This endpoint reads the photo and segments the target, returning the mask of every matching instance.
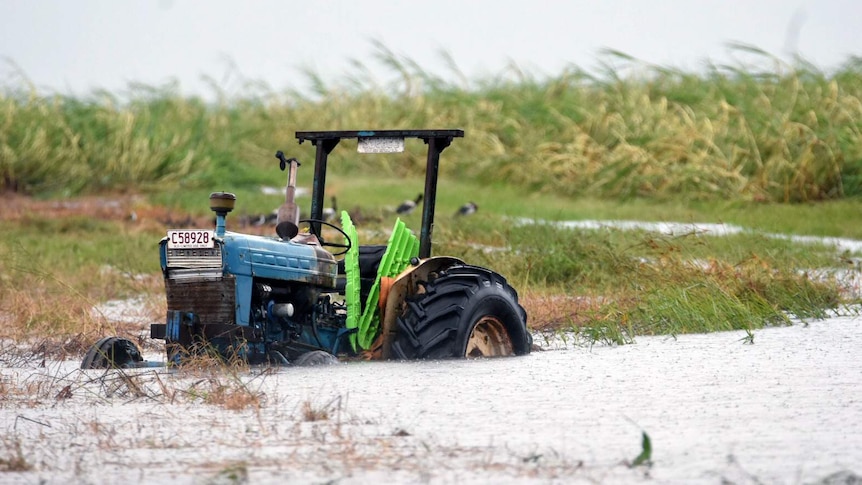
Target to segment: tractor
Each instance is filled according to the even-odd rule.
[[[431,256],[440,154],[456,138],[464,137],[463,130],[296,131],[298,143],[309,142],[316,148],[309,219],[301,219],[296,200],[296,175],[301,163],[277,151],[278,166],[288,174],[284,202],[278,209],[274,236],[235,233],[226,229],[226,221],[237,200],[231,192],[212,192],[208,202],[215,215],[215,229],[170,229],[158,245],[168,310],[164,321],[150,325],[150,337],[165,341],[166,365],[179,365],[200,352],[214,352],[220,357],[240,358],[251,364],[314,365],[352,358],[409,360],[490,357],[528,354],[533,346],[526,315],[515,289],[496,271],[468,264],[455,256]],[[398,218],[386,245],[361,245],[349,213],[342,210],[339,226],[323,217],[328,155],[343,140],[354,140],[359,153],[389,153],[403,151],[406,139],[421,139],[428,146],[420,233],[418,237]],[[123,337],[105,337],[94,344],[83,358],[82,369],[151,366],[135,343]]]

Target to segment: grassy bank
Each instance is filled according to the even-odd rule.
[[[434,254],[453,255],[503,273],[519,291],[533,330],[578,330],[594,341],[626,342],[635,335],[698,332],[734,329],[751,329],[788,322],[788,315],[822,317],[827,310],[856,300],[842,291],[840,281],[823,275],[821,268],[853,269],[852,260],[828,247],[794,242],[750,230],[724,237],[696,231],[671,236],[641,230],[601,229],[567,229],[548,223],[520,225],[515,217],[535,217],[554,210],[546,206],[523,204],[503,215],[486,208],[470,218],[458,218],[441,211],[435,231]],[[91,214],[105,203],[100,197],[61,213],[45,209],[57,203],[27,200],[40,206],[18,212],[18,217],[5,219],[0,237],[0,313],[4,322],[1,337],[17,341],[48,340],[63,344],[38,347],[76,353],[102,335],[119,334],[138,338],[149,334],[144,326],[115,324],[92,308],[108,300],[137,298],[143,314],[154,322],[164,317],[164,295],[158,263],[157,242],[179,220],[205,227],[211,223],[211,214],[189,214],[180,208],[164,212],[145,199],[128,200],[114,213],[99,220]],[[360,244],[383,242],[396,216],[380,207],[378,219],[367,219],[360,224]],[[663,206],[658,203],[647,206],[592,203],[612,218],[622,210],[645,219]],[[240,223],[246,198],[240,195],[237,210],[228,217],[228,229],[272,234],[272,228],[243,227]],[[792,206],[800,210],[798,220],[806,220],[832,204],[820,204],[810,207]],[[473,193],[505,199],[509,191],[475,186]],[[833,209],[858,222],[858,216],[839,206]],[[406,217],[409,227],[418,228],[419,214]],[[440,208],[455,199],[444,194]],[[786,211],[780,224],[793,224]],[[138,214],[134,220],[127,216],[132,210]],[[205,198],[197,203],[205,207]]]

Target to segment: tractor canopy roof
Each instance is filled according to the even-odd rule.
[[[295,132],[299,143],[309,140],[316,148],[311,213],[311,218],[321,220],[323,212],[326,174],[328,155],[342,139],[357,139],[359,153],[383,153],[404,151],[404,138],[418,138],[423,140],[428,147],[420,240],[419,257],[424,258],[430,257],[432,232],[436,198],[437,181],[440,153],[449,146],[454,138],[464,136],[464,131],[459,129],[445,129],[441,130],[373,130],[351,131],[315,131]]]

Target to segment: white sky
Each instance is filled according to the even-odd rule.
[[[365,0],[246,0],[0,0],[0,86],[15,81],[18,67],[40,90],[68,94],[86,94],[96,87],[122,93],[132,81],[156,86],[178,79],[183,93],[213,94],[202,78],[207,74],[232,95],[239,85],[238,77],[266,82],[275,91],[306,86],[300,68],[309,68],[319,73],[330,85],[355,72],[348,60],[362,60],[383,81],[394,74],[373,59],[375,38],[398,55],[412,59],[425,70],[454,81],[440,54],[447,51],[470,80],[503,72],[509,62],[540,76],[558,74],[570,63],[591,71],[596,69],[601,48],[617,49],[649,63],[695,70],[709,60],[719,63],[731,61],[728,42],[748,43],[787,60],[794,52],[824,70],[836,67],[852,55],[862,56],[862,0],[644,0],[640,1],[446,0],[403,1]]]

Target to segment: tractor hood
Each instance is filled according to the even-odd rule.
[[[238,275],[286,281],[295,281],[328,288],[334,288],[337,274],[337,262],[329,252],[317,245],[303,244],[267,237],[228,232],[222,237],[225,272]]]

